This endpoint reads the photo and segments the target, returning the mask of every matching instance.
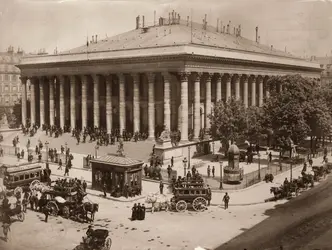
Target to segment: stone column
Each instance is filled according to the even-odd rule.
[[[267,83],[268,79],[267,76],[265,79],[264,77],[264,82],[266,93],[266,98],[269,98],[270,96],[270,89]]]
[[[264,99],[263,92],[263,81],[262,77],[260,77],[258,78],[259,90],[259,107],[262,107],[263,105],[263,97]]]
[[[112,130],[112,78],[113,77],[109,76],[107,77],[106,78],[106,115],[107,133],[110,134],[111,134]]]
[[[252,76],[251,89],[251,106],[256,106],[256,77],[254,76]]]
[[[171,76],[168,72],[164,72],[166,73],[163,73],[164,81],[164,124],[170,131],[171,129],[171,94],[170,96],[171,88]]]
[[[60,87],[60,126],[63,130],[63,128],[65,124],[65,104],[64,95],[65,89],[64,91],[65,83],[65,76],[61,76],[59,77]]]
[[[40,76],[39,81],[40,103],[40,126],[42,129],[42,125],[45,124],[45,101],[44,97],[45,99],[44,92],[44,84],[42,76],[41,78]]]
[[[100,77],[97,75],[92,75],[94,89],[93,92],[93,104],[94,122],[94,126],[100,127],[100,116],[99,99],[99,83]]]
[[[87,128],[88,114],[88,110],[87,105],[88,105],[87,101],[88,101],[87,95],[88,81],[88,76],[84,75],[82,77],[81,75],[82,91],[82,102],[82,129]]]
[[[23,126],[26,126],[27,116],[27,93],[26,89],[27,79],[26,77],[21,77],[22,93],[21,92],[22,98],[22,122]]]
[[[222,78],[220,74],[217,74],[216,81],[216,102],[220,101],[222,98]]]
[[[236,100],[240,100],[240,77],[241,77],[240,75],[236,75],[235,78],[235,98]]]
[[[155,138],[155,95],[154,90],[155,78],[155,74],[153,73],[149,73],[147,74],[148,84],[148,117],[149,123],[148,121],[149,133],[149,138],[150,140],[154,140]]]
[[[126,126],[126,122],[125,97],[125,76],[124,74],[120,74],[118,75],[119,81],[119,127],[120,133],[122,136],[122,131],[125,130]]]
[[[53,77],[49,77],[48,79],[49,85],[49,106],[50,126],[53,126],[54,124],[55,113],[54,100],[54,79]]]
[[[211,101],[211,82],[212,74],[207,74],[206,79],[206,90],[205,107],[205,127],[208,131],[209,130],[211,126],[210,127],[210,122],[208,116],[212,112]]]
[[[35,96],[36,92],[35,94],[36,79],[32,78],[30,79],[31,89],[31,100],[30,107],[31,113],[30,111],[31,117],[31,125],[34,125],[36,122],[36,100]]]
[[[191,73],[186,72],[182,72],[180,73],[181,85],[181,119],[181,127],[180,125],[181,131],[181,141],[183,142],[187,142],[188,140],[188,78],[190,74]]]
[[[194,139],[197,140],[199,139],[200,131],[200,82],[202,75],[202,73],[197,73],[196,75],[195,73],[194,90]]]
[[[133,74],[133,113],[133,132],[140,132],[140,93],[139,89],[140,79],[140,74],[138,73],[134,73],[136,74]]]
[[[231,99],[231,86],[232,74],[228,74],[230,75],[226,76],[226,102],[230,97]]]
[[[243,91],[244,95],[244,99],[243,101],[245,108],[248,108],[248,76],[244,76],[243,81],[243,85],[244,91],[243,89],[244,93]]]
[[[71,77],[70,75],[70,114],[70,122],[71,128],[76,128],[76,78],[73,74]]]

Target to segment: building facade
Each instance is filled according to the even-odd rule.
[[[23,51],[19,50],[16,53],[11,45],[7,50],[7,52],[0,52],[0,106],[12,107],[21,97],[22,89],[21,90],[20,72],[19,68],[15,65],[19,64],[23,55]]]
[[[208,117],[215,102],[234,96],[237,99],[242,100],[245,106],[262,106],[265,98],[269,96],[268,78],[277,75],[297,74],[319,80],[321,71],[319,64],[303,60],[259,43],[256,30],[256,41],[251,41],[241,36],[241,26],[234,27],[234,33],[230,24],[216,27],[209,26],[204,19],[202,24],[189,24],[189,17],[184,20],[172,12],[168,19],[160,18],[159,25],[147,26],[137,17],[135,30],[99,41],[96,35],[85,45],[66,52],[52,55],[25,57],[20,65],[22,80],[22,123],[25,124],[27,116],[26,95],[27,84],[31,85],[31,123],[85,128],[89,126],[105,127],[110,134],[113,129],[132,131],[147,131],[150,138],[154,138],[155,129],[164,125],[173,130],[177,129],[181,131],[181,141],[187,142],[189,130],[193,132],[194,138],[198,139],[200,128],[210,128]]]
[[[314,61],[315,59],[320,65],[323,70],[321,74],[321,84],[328,84],[332,85],[332,56],[327,56],[325,57],[314,57]]]

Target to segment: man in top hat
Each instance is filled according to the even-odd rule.
[[[143,220],[145,219],[145,215],[146,209],[144,204],[142,204],[141,211],[142,209],[141,215],[142,213],[141,217],[142,215],[141,220]]]
[[[138,203],[137,208],[137,220],[142,220],[142,208],[140,204],[141,203]]]

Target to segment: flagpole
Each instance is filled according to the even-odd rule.
[[[192,11],[192,7],[191,9],[191,44],[193,41],[192,42],[193,38],[193,28],[192,15],[193,17]]]

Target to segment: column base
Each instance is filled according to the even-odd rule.
[[[187,139],[181,139],[180,142],[180,144],[188,144],[189,142],[189,140]]]
[[[147,141],[155,141],[155,137],[149,137],[148,136]]]

